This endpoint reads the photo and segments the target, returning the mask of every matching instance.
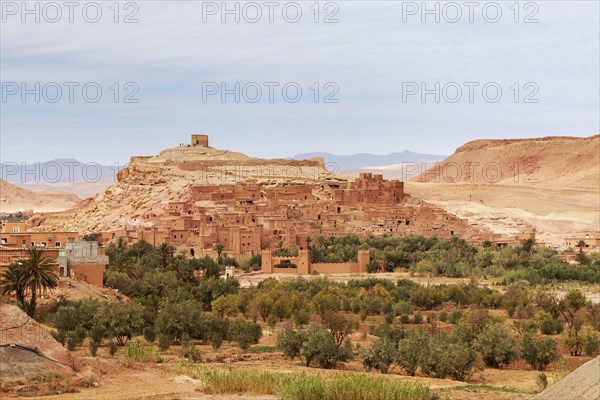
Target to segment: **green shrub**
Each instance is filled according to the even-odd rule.
[[[439,316],[439,320],[442,322],[447,322],[448,320],[448,312],[444,310],[440,312]]]
[[[417,311],[414,315],[413,322],[415,324],[421,324],[423,320],[422,314],[421,311]]]
[[[331,334],[328,330],[316,325],[312,325],[306,332],[306,339],[301,348],[300,354],[303,358],[307,367],[315,363],[323,368],[330,369],[335,367],[338,362],[348,361],[352,356],[351,346],[349,340],[342,346],[338,346],[334,341]]]
[[[366,309],[362,308],[361,308],[359,313],[359,317],[361,321],[361,322],[365,323],[364,322],[368,316]]]
[[[397,315],[393,312],[389,312],[385,314],[384,317],[385,322],[389,324],[392,324],[396,316]]]
[[[111,340],[108,344],[109,353],[112,357],[113,356],[116,354],[118,348],[116,343],[115,342]]]
[[[157,334],[156,333],[155,329],[151,326],[147,326],[143,328],[143,335],[145,339],[148,343],[153,343],[156,339]]]
[[[191,339],[186,333],[182,338],[181,343],[180,355],[182,358],[186,358],[192,361],[197,362],[201,360],[201,356],[200,353]]]
[[[249,348],[251,344],[255,344],[259,342],[259,341],[262,336],[262,329],[260,325],[256,323],[242,319],[234,320],[230,327],[230,334],[231,338],[237,342],[239,347],[243,350],[245,350]]]
[[[122,346],[126,344],[128,340],[135,335],[141,332],[144,325],[143,312],[144,314],[144,307],[134,301],[126,304],[110,303],[104,303],[98,310],[98,312],[94,318],[95,324],[103,329],[109,337],[116,339],[117,343]]]
[[[373,273],[380,272],[381,268],[381,267],[378,261],[376,260],[371,260],[367,265],[366,270],[367,268],[367,273]]]
[[[408,314],[401,314],[400,317],[400,322],[403,324],[408,324],[410,320]]]
[[[69,333],[66,338],[67,349],[70,351],[73,351],[77,347],[78,341],[74,333]]]
[[[463,311],[461,310],[453,310],[449,315],[449,317],[448,322],[455,325],[461,320],[463,313]]]
[[[399,300],[394,307],[394,309],[397,315],[407,314],[409,315],[413,313],[413,307],[411,303],[407,301],[405,301]]]
[[[219,332],[213,332],[209,334],[209,338],[211,345],[214,349],[219,349],[222,345],[223,339],[223,335]]]
[[[173,341],[173,337],[169,335],[164,333],[160,333],[158,336],[158,348],[163,351],[168,350]]]
[[[310,317],[311,317],[310,313],[306,310],[304,309],[300,309],[295,311],[292,315],[294,322],[297,326],[302,326],[307,325],[310,321]]]
[[[600,348],[600,335],[594,331],[590,331],[584,336],[583,341],[583,347],[585,352],[588,356],[593,357],[597,353]]]
[[[420,362],[421,350],[427,346],[430,337],[421,329],[417,331],[410,330],[407,334],[405,338],[399,341],[395,361],[397,365],[406,370],[409,375],[414,376]]]
[[[145,363],[149,362],[156,363],[161,361],[156,346],[150,344],[146,345],[142,344],[139,340],[135,340],[127,343],[125,347],[125,355],[128,361],[134,363]]]
[[[543,319],[539,326],[542,334],[549,335],[553,335],[562,333],[564,329],[564,324],[562,320],[554,319]]]
[[[106,285],[113,288],[118,290],[126,295],[130,294],[134,285],[134,281],[126,274],[127,273],[110,270],[106,272]]]
[[[448,376],[461,381],[467,379],[478,368],[479,358],[478,354],[468,341],[464,341],[464,335],[455,335],[449,336],[443,333],[438,333],[430,336],[425,346],[423,346],[419,355],[419,365],[421,369],[425,374],[439,378],[444,378]]]
[[[337,346],[340,346],[345,340],[358,326],[358,322],[352,318],[341,313],[337,312],[331,312],[325,314],[322,318],[323,326],[329,330]]]
[[[159,338],[162,336],[164,341],[167,337],[173,340],[180,341],[185,332],[192,338],[199,339],[203,338],[205,331],[205,319],[202,310],[202,306],[199,302],[191,300],[185,300],[183,301],[167,301],[158,314],[154,326]]]
[[[363,306],[368,315],[376,315],[381,314],[383,306],[383,301],[381,298],[372,296],[368,296],[363,299]]]
[[[73,335],[76,341],[77,346],[82,346],[85,339],[87,335],[87,331],[83,326],[79,326],[74,330]]]
[[[100,324],[95,324],[89,332],[89,334],[90,340],[96,342],[100,344],[101,343],[103,338],[106,336],[106,332],[103,326],[99,325]]]
[[[90,354],[94,357],[96,357],[97,352],[99,345],[99,343],[95,341],[90,341],[89,346]]]
[[[284,356],[290,359],[294,359],[300,355],[302,347],[304,343],[307,339],[305,331],[294,331],[289,325],[283,328],[283,332],[277,336],[277,347],[282,351]]]
[[[536,383],[537,383],[541,391],[545,390],[548,386],[548,379],[547,375],[543,372],[540,372],[537,377],[536,379]]]
[[[559,358],[556,341],[549,337],[537,338],[534,333],[527,331],[524,335],[521,344],[521,354],[524,360],[537,370],[543,370],[552,362]]]
[[[509,330],[499,323],[495,323],[486,326],[483,330],[477,337],[474,342],[474,347],[481,355],[483,360],[487,366],[497,368],[502,365],[506,365],[517,358],[518,354],[516,348],[516,342],[510,336]]]
[[[361,355],[363,366],[369,371],[372,369],[376,369],[382,373],[386,374],[391,366],[397,359],[397,343],[387,338],[380,338],[370,344],[370,348],[362,350]]]

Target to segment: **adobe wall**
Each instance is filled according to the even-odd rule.
[[[272,250],[267,249],[262,251],[262,261],[261,272],[266,274],[277,273],[286,273],[302,275],[308,275],[315,271],[326,274],[337,273],[355,273],[366,272],[366,267],[369,262],[370,252],[365,250],[360,250],[357,257],[358,263],[310,263],[310,250],[298,250],[298,257],[279,257],[273,256]],[[289,260],[298,267],[296,268],[276,268],[275,265],[278,265],[283,260]]]
[[[208,142],[208,136],[206,135],[200,135],[192,134],[191,137],[191,142],[192,146],[196,146],[209,147]]]
[[[298,270],[293,268],[273,268],[273,272],[271,273],[281,273],[286,274],[284,273],[293,274],[298,274]]]
[[[273,273],[273,260],[272,251],[270,250],[262,250],[261,253],[261,271],[262,273],[269,274]]]
[[[312,263],[311,266],[311,272],[317,271],[322,274],[341,273],[359,273],[359,267],[357,263]]]
[[[72,274],[76,277],[84,276],[84,281],[91,284],[101,287],[103,286],[103,275],[105,270],[105,266],[101,264],[69,264],[69,268]]]

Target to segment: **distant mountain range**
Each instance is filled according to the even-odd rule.
[[[46,162],[28,163],[21,163],[5,162],[0,164],[0,179],[23,188],[36,192],[51,192],[72,193],[83,199],[98,194],[116,182],[116,173],[126,165],[107,166],[95,163],[83,163],[74,159],[55,159]]]
[[[0,178],[11,183],[21,185],[29,183],[54,184],[68,184],[82,181],[93,183],[100,181],[116,179],[116,174],[124,165],[107,166],[96,163],[83,163],[74,159],[55,159],[46,162],[26,163],[21,163],[5,162],[0,164]]]
[[[418,163],[438,161],[444,160],[448,156],[442,155],[437,155],[416,153],[409,151],[405,151],[398,153],[393,153],[386,155],[380,155],[365,153],[361,153],[349,155],[339,155],[323,152],[306,153],[298,154],[292,157],[294,159],[307,159],[315,157],[320,157],[324,159],[326,163],[335,163],[339,170],[359,169],[373,167],[389,166],[407,163]]]

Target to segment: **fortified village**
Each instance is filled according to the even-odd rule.
[[[354,263],[314,265],[310,261],[307,239],[340,235],[421,235],[447,238],[457,235],[476,245],[487,241],[499,246],[535,238],[535,230],[523,228],[522,233],[514,237],[495,234],[406,193],[403,182],[383,179],[383,175],[363,173],[355,180],[340,178],[327,171],[323,159],[299,160],[262,160],[231,152],[210,148],[207,135],[192,135],[190,144],[166,150],[156,157],[133,157],[129,165],[118,173],[118,182],[95,199],[88,199],[69,211],[35,215],[28,223],[4,224],[0,241],[0,268],[17,259],[26,246],[40,246],[57,252],[62,274],[77,274],[82,279],[99,285],[107,261],[102,248],[122,237],[128,245],[143,240],[155,246],[164,242],[184,251],[187,257],[216,257],[215,244],[220,243],[229,257],[239,259],[261,254],[263,273],[309,274],[316,270],[323,273],[365,272],[369,257],[368,251],[359,252]],[[290,250],[295,257],[275,257],[275,251],[284,248]],[[95,234],[96,243],[82,241],[83,234]],[[142,211],[136,215],[128,214],[128,206]],[[295,268],[281,268],[289,263]]]

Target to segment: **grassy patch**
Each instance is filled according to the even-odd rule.
[[[330,379],[323,379],[318,376],[306,375],[294,378],[280,390],[279,397],[283,400],[345,400],[349,399],[358,400],[431,400],[435,398],[430,389],[422,385],[414,383],[399,382],[384,378],[360,374],[353,375],[345,374],[340,374]]]
[[[276,347],[272,346],[254,346],[245,351],[248,353],[273,353],[281,351]]]
[[[530,394],[530,392],[523,391],[515,388],[505,387],[499,387],[487,385],[467,385],[461,386],[451,388],[451,390],[460,390],[464,391],[477,393],[483,391],[502,392],[511,393],[526,394]]]
[[[290,377],[285,374],[266,372],[251,369],[229,370],[225,371],[214,369],[206,369],[202,377],[204,384],[204,392],[208,394],[223,394],[244,393],[258,395],[269,395],[276,394],[281,386],[285,386]]]
[[[417,383],[401,382],[383,377],[364,374],[350,374],[340,373],[328,378],[324,378],[317,375],[260,371],[256,369],[221,370],[187,362],[178,362],[175,367],[176,372],[201,380],[204,384],[204,392],[208,394],[234,394],[238,393],[258,395],[275,395],[282,400],[429,400],[433,400],[437,398],[428,387]]]
[[[156,363],[161,362],[162,360],[159,355],[157,347],[154,345],[143,345],[140,341],[136,340],[128,342],[125,348],[125,354],[126,358],[129,363],[145,363],[149,362]]]

